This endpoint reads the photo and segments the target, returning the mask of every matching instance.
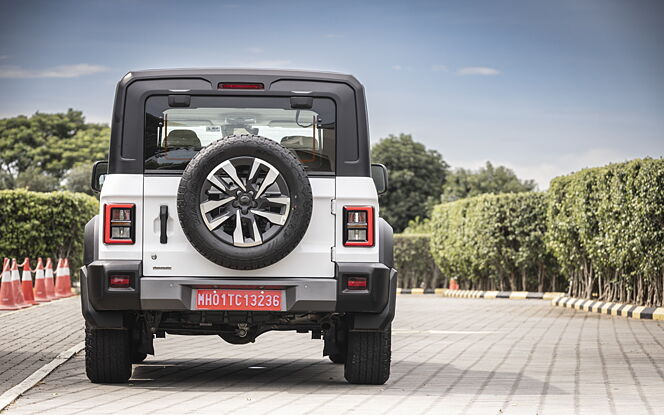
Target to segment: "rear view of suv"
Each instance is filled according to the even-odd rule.
[[[371,165],[364,88],[353,76],[318,72],[239,70],[165,70],[128,73],[117,85],[108,161],[95,164],[92,186],[100,193],[100,213],[86,225],[84,265],[81,270],[82,306],[86,324],[86,373],[92,382],[127,382],[133,366],[153,353],[153,338],[167,335],[217,335],[231,344],[248,344],[269,330],[291,330],[325,339],[323,353],[336,363],[344,363],[344,375],[350,383],[382,384],[389,378],[391,351],[391,323],[395,313],[396,273],[393,263],[391,227],[379,216],[378,194],[386,189],[387,173],[383,166]]]

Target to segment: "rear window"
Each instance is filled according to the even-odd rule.
[[[335,172],[335,107],[332,99],[322,98],[315,98],[310,109],[291,109],[291,98],[255,97],[227,97],[197,96],[191,97],[190,107],[170,107],[168,96],[152,96],[146,101],[145,128],[145,171],[170,170],[181,171],[200,149],[215,141],[234,134],[250,134],[263,136],[279,143],[291,151],[303,164],[306,170],[313,172]]]

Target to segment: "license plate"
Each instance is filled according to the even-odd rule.
[[[283,290],[250,290],[228,289],[198,289],[196,293],[196,308],[207,310],[239,310],[248,311],[252,310],[269,311],[281,311],[282,308]]]

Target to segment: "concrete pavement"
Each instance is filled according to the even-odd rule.
[[[213,336],[190,337],[172,336],[155,341],[156,356],[135,367],[133,377],[128,385],[92,385],[85,376],[82,352],[61,367],[7,409],[10,414],[97,414],[268,413],[272,414],[351,413],[539,414],[662,414],[664,410],[664,325],[657,321],[633,320],[554,307],[547,301],[512,301],[445,298],[424,296],[398,298],[397,318],[394,324],[392,377],[384,386],[360,386],[345,384],[342,367],[321,357],[322,343],[303,334],[272,332],[259,337],[254,345],[232,346]]]

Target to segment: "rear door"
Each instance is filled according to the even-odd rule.
[[[335,124],[334,104],[328,99],[315,100],[311,109],[295,110],[290,108],[290,98],[260,98],[239,100],[227,97],[191,97],[190,107],[170,107],[167,96],[149,97],[146,103],[145,161],[143,213],[143,273],[148,276],[264,277],[287,277],[330,278],[334,276],[335,268],[330,255],[335,242],[335,218],[332,209],[336,191],[334,170]],[[301,242],[290,254],[276,263],[262,269],[243,271],[221,267],[202,256],[188,241],[181,227],[177,210],[177,195],[181,174],[190,159],[205,145],[231,134],[257,134],[281,143],[298,157],[308,172],[314,200],[310,224]],[[165,242],[162,236],[162,221],[166,223]]]

